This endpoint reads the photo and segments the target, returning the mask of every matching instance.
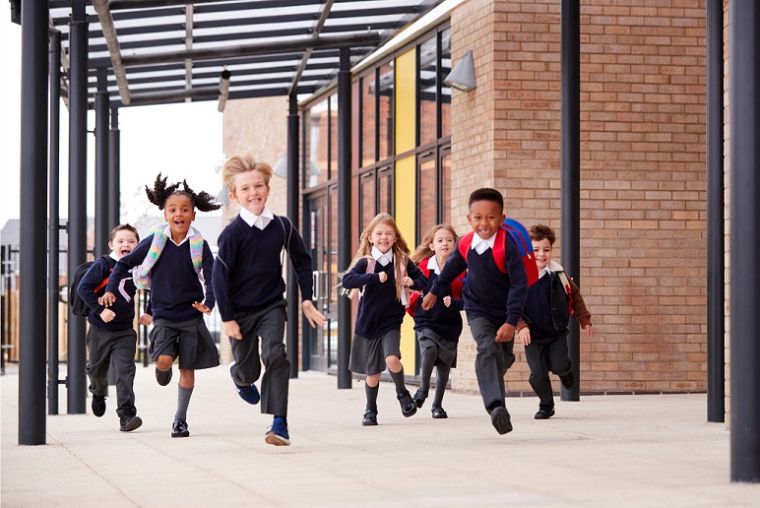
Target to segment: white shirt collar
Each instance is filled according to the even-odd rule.
[[[547,275],[551,273],[551,271],[548,265],[547,264],[539,273],[539,274],[538,278],[540,279]]]
[[[436,257],[435,255],[428,259],[427,268],[431,271],[438,275],[440,275],[441,271],[440,267],[438,266]]]
[[[274,218],[273,213],[265,206],[261,214],[262,215],[256,215],[245,208],[241,207],[240,212],[240,217],[251,227],[255,226],[261,230],[263,230]]]
[[[485,250],[480,250],[475,248],[480,244],[484,244],[483,243],[487,245],[486,249],[489,248],[493,248],[497,234],[498,233],[494,233],[490,238],[486,239],[481,238],[477,233],[473,233],[473,239],[471,244],[471,248],[477,251],[479,250],[481,254]]]
[[[388,263],[393,262],[393,252],[391,248],[387,253],[383,254],[377,247],[373,246],[371,252],[371,254],[375,260],[381,264],[382,266],[386,266]]]
[[[184,242],[189,240],[189,238],[195,234],[195,232],[192,226],[190,226],[184,239],[179,243],[174,242],[172,238],[170,226],[168,225],[164,228],[163,232],[175,245],[179,246],[183,244]]]
[[[114,250],[109,253],[109,257],[114,260],[117,261],[119,260],[119,258]]]

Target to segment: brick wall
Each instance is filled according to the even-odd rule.
[[[589,0],[581,4],[581,289],[594,318],[594,339],[581,335],[581,390],[597,392],[702,391],[706,389],[705,100],[705,8],[703,0],[677,0],[656,2]],[[466,231],[467,196],[476,187],[493,186],[506,192],[506,214],[529,224],[540,221],[554,226],[559,238],[554,259],[561,260],[560,199],[560,2],[549,0],[499,2],[469,0],[452,12],[452,62],[457,63],[467,49],[473,49],[478,87],[470,93],[453,91],[452,118],[452,219],[459,232]],[[460,361],[453,378],[455,390],[478,391],[473,369],[474,348],[468,332],[461,338]],[[518,361],[506,376],[510,392],[530,392],[522,347],[517,345]]]

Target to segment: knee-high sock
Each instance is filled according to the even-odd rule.
[[[427,392],[429,390],[429,386],[431,375],[436,357],[436,349],[430,346],[423,351],[421,361],[421,371],[420,390]]]
[[[187,411],[191,397],[194,387],[187,388],[182,386],[178,384],[178,402],[177,409],[175,415],[175,420],[179,419],[180,420],[186,421],[186,417]]]
[[[439,364],[437,368],[436,388],[434,400],[432,404],[433,407],[440,407],[442,403],[443,398],[448,381],[451,368],[447,365],[443,364]]]
[[[403,366],[400,371],[395,373],[389,370],[392,379],[395,385],[397,393],[401,394],[407,391],[404,380],[404,371]]]
[[[365,393],[367,402],[366,403],[366,410],[377,412],[377,400],[379,388],[379,384],[371,388],[365,381]]]

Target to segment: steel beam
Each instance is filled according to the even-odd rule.
[[[287,214],[294,227],[298,229],[299,221],[299,191],[298,164],[299,142],[299,121],[297,101],[296,95],[289,95],[289,113],[287,123]],[[299,290],[294,268],[290,259],[287,264],[292,268],[288,272],[287,284],[288,304],[288,313],[290,317],[287,322],[287,348],[290,365],[290,378],[298,378],[298,368],[299,346],[298,339],[299,307]],[[308,340],[308,334],[304,332],[304,340]]]
[[[351,90],[350,57],[348,48],[342,48],[340,55],[340,66],[337,79],[338,123],[338,265],[338,272],[345,272],[351,263],[353,244],[351,240],[351,214],[352,198],[351,185],[352,181],[351,168]],[[351,335],[351,300],[344,298],[338,298],[338,354],[337,373],[338,389],[350,389],[352,378],[351,373],[348,367],[349,362]]]
[[[107,73],[106,69],[98,69],[98,90],[95,96],[95,116],[96,120],[95,131],[96,150],[95,159],[95,223],[94,248],[95,258],[107,253],[110,228],[108,199],[109,191],[109,96],[106,90]]]
[[[22,49],[21,87],[20,218],[20,241],[19,334],[20,338],[19,357],[19,406],[18,445],[34,445],[45,444],[46,419],[45,406],[46,320],[40,317],[40,303],[45,302],[46,286],[46,274],[43,268],[46,263],[46,203],[39,198],[46,195],[47,179],[47,100],[48,24],[49,10],[46,3],[26,1],[21,3]]]
[[[579,0],[562,0],[561,5],[561,213],[562,265],[573,278],[580,287],[580,4]],[[569,390],[561,387],[561,401],[580,401],[580,371],[579,326],[575,318],[571,318],[567,340],[569,356],[575,380],[575,386]]]
[[[109,228],[111,229],[120,224],[120,134],[118,122],[118,108],[111,108],[109,138],[109,197],[108,201],[109,213]]]

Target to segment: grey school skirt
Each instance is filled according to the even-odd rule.
[[[434,365],[445,364],[452,368],[456,368],[457,352],[457,348],[458,342],[448,341],[443,339],[431,329],[426,328],[416,332],[421,353],[430,348],[435,348],[437,355]]]
[[[149,348],[150,358],[155,361],[160,355],[168,355],[175,359],[179,356],[179,368],[185,370],[197,370],[219,366],[219,355],[216,347],[202,317],[197,319],[179,322],[175,322],[159,319],[153,322],[154,326],[150,334],[151,342]]]
[[[391,330],[379,338],[373,339],[369,339],[355,334],[351,346],[351,351],[349,369],[353,372],[369,375],[373,375],[378,374],[384,371],[386,367],[385,356],[394,355],[401,358],[400,345],[400,341],[401,335],[399,330]]]

